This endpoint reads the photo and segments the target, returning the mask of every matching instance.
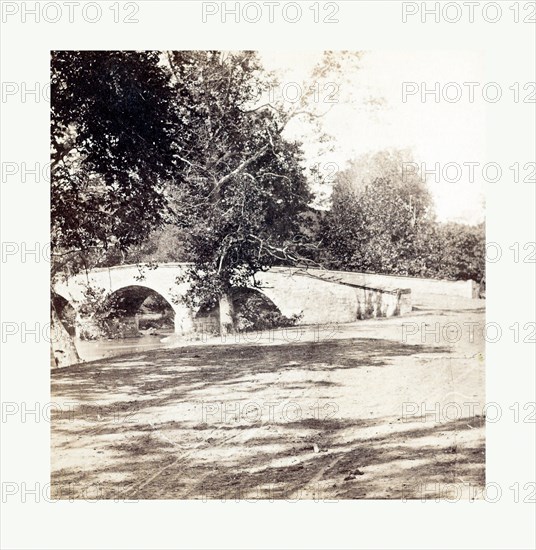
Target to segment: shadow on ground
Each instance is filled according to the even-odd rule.
[[[433,348],[423,345],[409,345],[386,340],[365,338],[314,342],[308,342],[262,347],[253,345],[227,346],[201,346],[152,351],[90,362],[54,370],[52,376],[51,394],[82,401],[108,397],[110,390],[127,387],[132,396],[141,395],[145,397],[153,395],[158,403],[161,390],[175,388],[174,398],[187,398],[191,390],[206,386],[239,384],[249,377],[265,373],[282,372],[287,370],[328,371],[334,369],[353,369],[367,367],[383,367],[396,358],[418,354],[450,353],[448,348]],[[329,384],[329,380],[320,383]]]
[[[52,492],[54,498],[157,499],[273,499],[452,498],[452,491],[484,486],[484,449],[483,422],[480,417],[460,418],[450,422],[409,419],[392,414],[365,418],[358,407],[360,387],[354,382],[367,373],[382,382],[382,368],[406,369],[407,359],[428,357],[421,368],[433,369],[433,361],[442,361],[451,350],[378,339],[349,339],[275,346],[203,346],[146,352],[58,369],[52,372],[52,398],[59,404],[52,417]],[[309,417],[287,414],[284,418],[238,414],[217,415],[222,412],[203,408],[208,398],[234,403],[278,401],[312,409]],[[330,410],[326,403],[344,403],[343,410]],[[314,410],[318,399],[324,399],[322,409]]]

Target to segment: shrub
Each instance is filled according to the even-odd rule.
[[[295,315],[288,317],[282,314],[280,310],[266,297],[257,291],[242,290],[234,294],[235,322],[237,330],[265,330],[277,327],[285,327],[294,326],[300,319],[302,315]]]

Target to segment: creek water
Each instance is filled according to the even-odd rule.
[[[170,347],[170,343],[160,341],[173,333],[173,330],[160,330],[157,335],[153,335],[145,334],[138,337],[128,338],[84,340],[75,337],[75,344],[82,361],[91,361],[114,356],[162,348]]]

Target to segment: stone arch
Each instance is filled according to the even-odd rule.
[[[141,284],[129,284],[113,290],[107,294],[104,304],[110,306],[115,305],[121,308],[128,312],[132,313],[138,309],[148,297],[153,296],[157,297],[163,302],[172,310],[173,308],[172,303],[160,292],[147,285]]]
[[[297,319],[290,316],[286,316],[270,294],[263,288],[250,287],[237,289],[232,292],[238,329],[249,330],[247,329],[258,330],[270,329],[278,326],[289,326],[295,324]],[[253,327],[250,323],[254,323]]]
[[[294,319],[285,316],[279,307],[262,288],[248,287],[231,288],[230,295],[233,305],[233,313],[236,329],[241,332],[250,330],[255,331],[271,329],[277,326],[288,326],[294,324]],[[195,312],[194,321],[196,332],[219,333],[219,306],[216,304],[210,307],[201,307]]]
[[[171,293],[148,281],[144,280],[142,281],[129,281],[114,287],[107,293],[106,300],[108,302],[117,298],[127,297],[127,295],[130,291],[132,298],[128,306],[132,308],[132,312],[140,307],[147,297],[154,295],[159,297],[173,313],[173,324],[175,333],[183,334],[189,331],[191,326],[191,314],[187,307],[174,301]]]

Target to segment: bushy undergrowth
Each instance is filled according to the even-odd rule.
[[[235,321],[235,325],[238,330],[265,330],[278,327],[287,327],[295,325],[300,319],[300,315],[295,315],[288,317],[282,314],[280,310],[267,298],[260,293],[255,291],[243,291],[234,295]]]

